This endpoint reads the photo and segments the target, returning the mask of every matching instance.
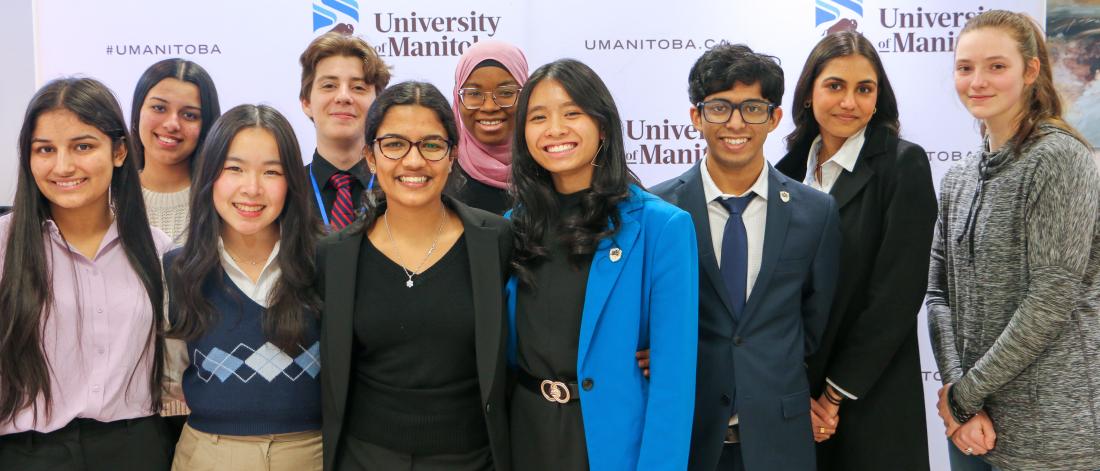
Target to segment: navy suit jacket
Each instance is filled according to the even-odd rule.
[[[804,360],[817,346],[826,324],[836,284],[840,241],[837,206],[831,196],[794,181],[767,165],[768,179],[767,215],[760,272],[747,300],[740,323],[736,323],[713,249],[709,220],[699,166],[702,161],[682,175],[654,187],[651,191],[688,212],[694,221],[700,254],[699,335],[695,415],[689,463],[689,470],[715,471],[721,453],[730,411],[730,401],[735,397],[739,419],[743,462],[749,470],[813,471],[816,467],[809,411],[810,395]]]

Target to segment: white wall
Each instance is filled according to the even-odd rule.
[[[0,62],[3,66],[3,73],[0,73],[0,205],[10,205],[14,197],[17,165],[17,141],[25,106],[35,89],[32,0],[4,0],[0,5]]]

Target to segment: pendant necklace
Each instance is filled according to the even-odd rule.
[[[411,271],[401,262],[388,220],[388,210],[383,216],[388,238],[391,244],[394,248],[394,255],[398,264],[402,269],[407,277],[405,284],[406,288],[412,288],[414,285],[413,277],[419,274],[422,267],[435,251],[446,217],[446,209],[444,205],[441,218],[434,238],[426,254],[419,264]]]

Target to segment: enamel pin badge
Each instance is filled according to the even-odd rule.
[[[790,194],[786,191],[780,191],[779,194],[780,198],[782,202],[786,203],[790,201]]]
[[[615,247],[609,250],[609,258],[612,263],[617,262],[621,259],[622,255],[622,251],[619,247]]]

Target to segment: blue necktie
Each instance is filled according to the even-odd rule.
[[[719,198],[718,200],[730,213],[724,229],[722,244],[720,271],[729,296],[734,315],[735,325],[740,322],[746,299],[746,292],[748,261],[747,232],[742,218],[743,212],[756,195],[751,193],[742,197]],[[734,384],[734,395],[730,399],[730,417],[737,415],[736,398],[736,384]]]
[[[745,305],[748,263],[747,232],[742,217],[744,210],[756,195],[750,194],[742,197],[719,198],[719,202],[729,211],[730,215],[726,223],[723,234],[720,270],[733,311],[735,321],[740,322],[741,315]]]

